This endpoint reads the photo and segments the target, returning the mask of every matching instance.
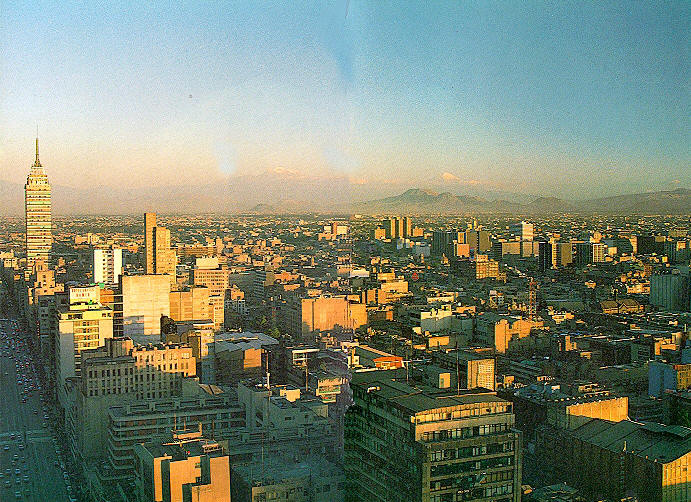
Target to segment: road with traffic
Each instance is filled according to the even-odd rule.
[[[53,425],[52,412],[45,397],[41,393],[42,389],[31,356],[27,336],[15,319],[1,319],[0,324],[0,501],[63,502],[73,501],[72,489],[62,456],[62,452]]]

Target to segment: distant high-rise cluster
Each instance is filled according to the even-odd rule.
[[[391,217],[382,221],[382,224],[385,230],[385,238],[390,239],[398,239],[412,237],[412,220],[408,217]]]
[[[52,246],[51,219],[51,187],[39,159],[39,147],[38,138],[36,138],[36,148],[35,161],[30,170],[25,186],[25,219],[27,264],[31,266],[38,260],[49,261]]]

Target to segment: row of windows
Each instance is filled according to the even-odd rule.
[[[509,424],[503,423],[498,424],[491,424],[472,427],[449,429],[424,432],[421,439],[425,442],[436,441],[441,441],[457,439],[463,439],[477,436],[481,436],[506,432],[510,428]]]
[[[500,453],[513,451],[514,447],[513,442],[502,442],[485,445],[470,446],[458,448],[449,448],[442,450],[438,450],[429,452],[429,459],[433,462],[463,458],[474,456]]]
[[[457,476],[430,482],[430,491],[433,492],[452,489],[461,490],[482,484],[490,484],[505,481],[513,480],[513,470],[508,470],[486,474],[484,473],[467,476]]]
[[[118,376],[135,375],[135,378],[138,380],[139,375],[134,373],[134,367],[130,367],[128,368],[122,368],[112,369],[90,370],[88,374],[89,378],[97,378],[99,377],[103,378],[113,376]],[[185,370],[189,369],[189,362],[181,362],[178,367],[178,363],[171,363],[168,369],[171,370],[179,370],[177,369]],[[167,368],[163,364],[160,368],[148,367],[146,368],[154,374],[157,372],[153,370],[164,370]],[[148,382],[150,373],[146,373],[146,379]],[[144,375],[142,375],[142,380],[144,379]]]
[[[513,485],[511,484],[504,485],[495,487],[471,488],[453,493],[448,493],[432,495],[430,498],[430,502],[456,502],[508,495],[513,493]]]
[[[513,465],[514,461],[513,457],[507,456],[508,457],[490,458],[473,461],[432,465],[430,468],[430,476],[435,477],[455,475],[481,470],[505,467],[509,467]]]

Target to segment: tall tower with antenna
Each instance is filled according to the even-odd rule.
[[[25,186],[25,206],[26,254],[28,268],[38,261],[49,262],[52,245],[51,198],[51,188],[39,158],[39,142],[37,136],[36,143],[35,161],[31,167]]]

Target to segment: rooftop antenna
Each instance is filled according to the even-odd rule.
[[[36,128],[35,153],[35,161],[33,167],[41,167],[41,164],[39,158],[39,149],[38,128],[38,124]]]

